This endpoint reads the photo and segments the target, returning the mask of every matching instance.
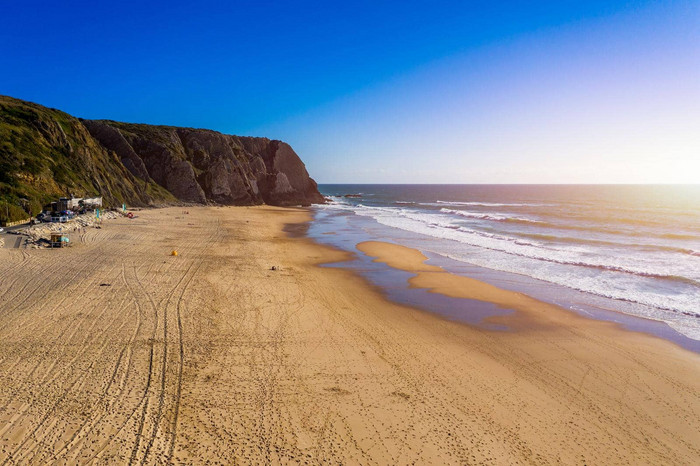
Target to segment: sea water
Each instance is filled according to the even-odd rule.
[[[673,339],[692,349],[700,349],[700,192],[700,186],[574,185],[320,185],[319,189],[329,200],[329,204],[313,206],[316,219],[308,231],[316,240],[354,251],[356,242],[364,240],[390,241],[422,250],[435,263],[452,272],[478,278],[506,289],[521,291],[581,313],[620,322],[630,327]],[[626,315],[645,319],[620,319]]]

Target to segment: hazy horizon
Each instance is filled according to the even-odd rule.
[[[336,183],[328,182],[316,182],[320,185],[350,185],[354,186],[371,185],[531,185],[554,186],[562,185],[583,186],[589,185],[594,186],[604,185],[615,186],[686,186],[695,187],[700,186],[700,182],[696,183],[534,183],[503,183],[444,183],[403,183],[399,182],[393,183],[364,183],[340,182]]]
[[[206,128],[230,134],[261,136],[287,141],[301,157],[312,177],[323,184],[696,184],[700,170],[700,49],[697,43],[700,5],[689,1],[635,2],[537,3],[525,6],[510,2],[496,6],[450,2],[406,4],[395,2],[318,5],[308,2],[280,5],[240,2],[223,6],[205,2],[193,9],[181,3],[96,5],[87,2],[16,4],[5,7],[9,22],[0,34],[4,45],[0,93],[57,108],[79,117]]]

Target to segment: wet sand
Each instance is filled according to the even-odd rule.
[[[562,463],[575,464],[697,464],[700,455],[700,357],[665,341],[541,305],[525,296],[464,283],[424,265],[416,252],[388,250],[380,244],[371,253],[395,267],[418,272],[411,284],[447,294],[469,293],[473,299],[487,299],[517,309],[514,314],[497,318],[512,331],[491,331],[458,323],[387,301],[380,292],[352,272],[317,265],[348,259],[348,255],[284,233],[285,224],[301,224],[311,217],[303,209],[200,207],[183,214],[179,208],[142,211],[136,220],[113,220],[74,238],[75,246],[64,250],[0,250],[0,463],[222,463],[475,464]]]
[[[567,311],[558,306],[535,299],[523,293],[504,289],[482,281],[448,272],[441,267],[427,264],[428,257],[418,250],[396,244],[377,241],[368,241],[357,244],[357,249],[371,257],[377,262],[385,263],[391,267],[415,274],[407,281],[411,287],[426,289],[430,292],[453,298],[460,298],[492,303],[503,309],[518,311],[515,316],[502,316],[486,317],[484,321],[507,323],[521,330],[554,325],[570,326],[575,314]]]

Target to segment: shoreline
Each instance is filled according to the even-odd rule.
[[[698,259],[692,253],[698,238],[692,224],[695,209],[689,205],[685,216],[681,203],[668,192],[644,188],[628,191],[620,187],[589,189],[572,186],[548,187],[501,185],[461,185],[457,186],[391,185],[360,186],[321,185],[321,190],[333,200],[329,205],[314,207],[316,219],[311,234],[321,242],[338,245],[353,251],[356,243],[371,240],[394,242],[421,250],[436,264],[452,272],[530,295],[538,299],[605,320],[622,322],[629,328],[652,333],[678,342],[696,351],[700,348],[700,323],[696,304],[700,298]],[[342,197],[345,192],[359,193],[362,197],[357,199]],[[335,230],[335,236],[321,236]]]
[[[604,296],[600,296],[528,276],[472,264],[467,261],[458,261],[439,252],[433,238],[425,238],[426,244],[406,232],[365,222],[361,218],[327,215],[324,210],[310,209],[314,219],[313,228],[310,224],[302,229],[305,234],[320,244],[334,247],[359,254],[356,261],[338,265],[352,269],[366,277],[375,285],[389,290],[384,294],[393,302],[435,313],[451,320],[476,325],[480,323],[475,315],[467,309],[462,309],[458,312],[453,309],[461,306],[456,301],[463,298],[453,298],[452,302],[445,296],[409,285],[410,277],[403,271],[384,265],[385,275],[394,275],[392,284],[389,279],[380,279],[381,274],[368,257],[357,249],[358,244],[370,241],[381,241],[401,245],[418,250],[427,256],[430,264],[435,264],[456,276],[471,278],[512,292],[524,294],[550,306],[558,307],[582,317],[616,324],[625,330],[641,333],[674,343],[689,351],[700,354],[700,341],[687,336],[664,320],[642,315],[635,311],[631,303]],[[471,307],[481,307],[480,313],[485,316],[503,314],[493,305],[489,311],[482,303],[487,302],[472,300]],[[402,289],[396,288],[395,283],[405,283]]]
[[[320,243],[308,235],[308,225],[313,221],[313,217],[297,228],[303,232],[289,232],[291,238],[301,238],[317,246],[337,252],[345,256],[337,261],[323,261],[316,264],[318,267],[335,266],[343,272],[361,280],[364,285],[389,305],[444,322],[449,325],[456,325],[467,329],[471,332],[486,332],[497,338],[502,334],[507,339],[510,332],[526,340],[542,337],[542,334],[548,331],[569,333],[565,339],[580,337],[584,335],[578,328],[574,330],[565,326],[577,321],[583,328],[593,331],[623,347],[630,345],[647,352],[655,346],[659,352],[655,355],[674,353],[681,359],[700,362],[698,352],[684,347],[675,341],[649,332],[629,329],[624,323],[611,321],[585,315],[570,309],[541,301],[521,293],[505,289],[497,289],[496,293],[521,297],[530,302],[529,309],[515,309],[515,315],[495,316],[486,317],[479,325],[449,318],[429,309],[395,301],[389,297],[386,289],[374,283],[358,271],[347,266],[348,262],[357,261],[357,254],[331,245]],[[485,282],[450,273],[439,267],[423,263],[430,259],[417,249],[384,242],[383,246],[397,246],[422,256],[419,266],[412,260],[407,265],[390,252],[384,251],[372,260],[413,274],[417,272],[440,273],[451,276],[454,281],[470,281],[478,287],[498,288]],[[448,295],[442,288],[451,288],[432,278],[422,280],[419,273],[413,278],[408,280],[409,287],[422,289],[427,288],[429,293]],[[555,312],[547,325],[534,325],[533,317],[540,318],[544,315],[539,309],[534,310],[530,306],[546,308]],[[511,327],[497,329],[482,325],[488,321],[505,324]],[[470,302],[476,296],[456,292],[453,297]],[[579,391],[588,375],[586,371],[581,380]],[[700,407],[700,398],[696,398],[693,407]],[[643,318],[622,314],[633,319],[648,320]],[[552,335],[552,339],[559,340],[560,336]],[[618,461],[623,457],[611,456]],[[360,253],[368,254],[359,247]],[[626,351],[622,351],[627,355],[632,355]],[[503,309],[509,306],[498,306]],[[700,436],[695,436],[700,442]],[[395,261],[399,263],[387,264]],[[609,457],[604,460],[611,461]]]
[[[592,315],[583,315],[579,312],[540,300],[524,293],[503,288],[472,278],[451,272],[440,266],[428,264],[431,259],[418,249],[397,244],[380,241],[365,241],[355,245],[359,251],[372,258],[374,262],[382,263],[391,268],[408,272],[413,276],[407,279],[407,287],[425,290],[429,293],[465,300],[491,304],[500,309],[513,312],[518,315],[487,315],[476,324],[462,319],[453,320],[429,309],[417,308],[456,322],[488,329],[484,324],[493,323],[500,326],[502,330],[524,331],[540,322],[548,312],[565,314],[573,317],[592,320],[597,322],[609,324],[620,331],[636,333],[675,345],[679,348],[697,355],[700,350],[685,346],[676,339],[664,337],[648,331],[631,329],[623,322],[606,320]],[[627,318],[659,323],[659,321],[624,314],[617,311],[608,311]],[[700,347],[699,343],[694,347]]]
[[[322,265],[349,259],[350,254],[289,233],[286,225],[309,222],[309,210],[268,207],[191,207],[186,216],[177,208],[142,211],[137,220],[115,219],[100,230],[90,229],[73,248],[61,250],[0,250],[0,374],[7,388],[0,393],[0,456],[19,462],[156,461],[193,462],[216,459],[225,462],[274,462],[437,463],[441,464],[618,462],[693,464],[700,456],[700,381],[697,356],[670,343],[577,316],[560,316],[564,325],[532,326],[516,331],[494,331],[454,322],[423,310],[393,303],[356,271]]]

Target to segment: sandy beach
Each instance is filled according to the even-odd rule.
[[[120,464],[133,463],[290,464],[698,464],[700,460],[700,356],[661,339],[624,330],[610,323],[587,319],[520,294],[450,274],[425,263],[421,252],[375,241],[358,247],[391,267],[416,273],[410,285],[450,296],[491,301],[516,312],[493,320],[511,330],[493,331],[445,320],[435,315],[389,302],[380,291],[350,271],[318,265],[347,259],[349,255],[285,233],[285,225],[310,221],[308,210],[267,207],[195,207],[142,210],[135,219],[120,218],[72,236],[73,247],[59,250],[0,249],[0,464]]]

